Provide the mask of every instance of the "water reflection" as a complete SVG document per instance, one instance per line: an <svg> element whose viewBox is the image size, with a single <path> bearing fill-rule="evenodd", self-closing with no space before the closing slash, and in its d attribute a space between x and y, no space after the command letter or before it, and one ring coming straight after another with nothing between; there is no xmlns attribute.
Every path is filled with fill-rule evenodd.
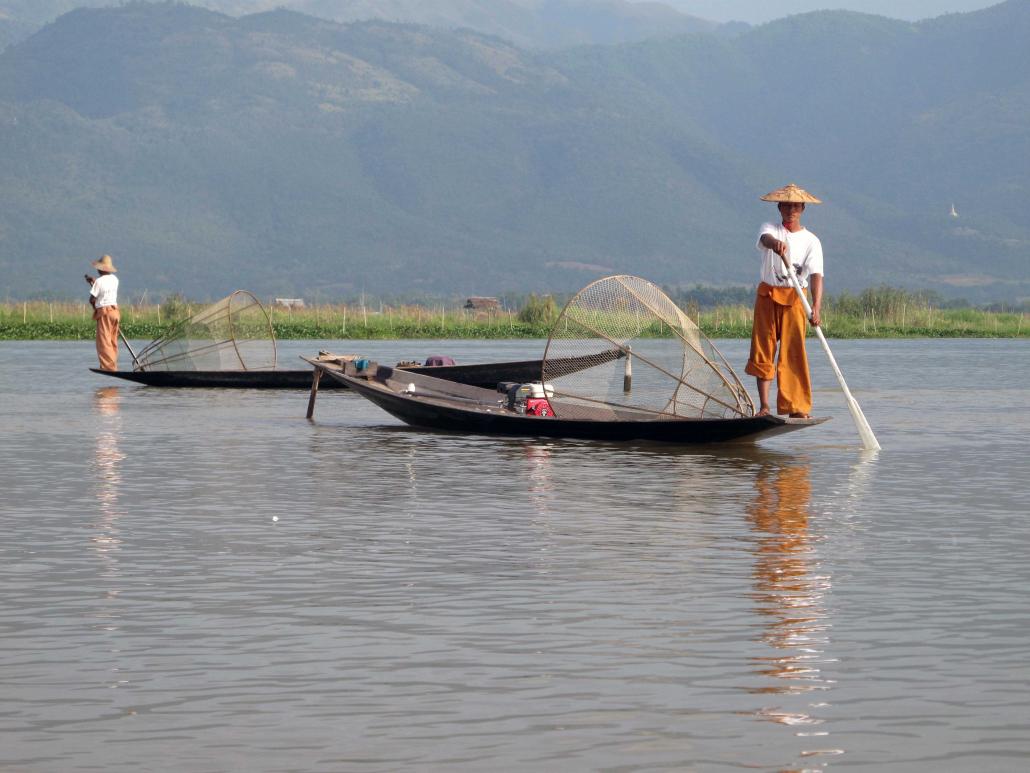
<svg viewBox="0 0 1030 773"><path fill-rule="evenodd" d="M847 493L847 498L849 505L853 505L865 496L870 485L872 476L875 471L878 458L881 451L877 450L863 450L858 454L857 461L853 464L848 478Z"/></svg>
<svg viewBox="0 0 1030 773"><path fill-rule="evenodd" d="M759 640L772 650L771 654L753 659L757 672L768 681L751 692L781 698L781 705L763 707L757 713L760 718L798 728L798 737L825 736L829 734L816 728L824 722L811 711L828 705L814 696L831 688L835 682L822 674L825 664L833 661L827 655L831 626L827 611L827 597L832 588L831 576L823 571L817 550L819 536L813 533L811 521L812 486L809 460L803 456L786 460L773 459L762 463L755 478L755 494L748 507L748 515L756 538L755 561L753 571L755 611L766 620ZM824 748L802 751L803 757L841 754L841 750ZM786 706L792 696L812 696L801 706Z"/></svg>
<svg viewBox="0 0 1030 773"><path fill-rule="evenodd" d="M93 548L105 566L104 574L108 576L116 573L116 553L121 543L117 523L124 510L120 504L120 493L122 482L120 465L126 456L120 451L120 442L122 433L120 407L122 396L119 387L106 387L95 390L93 406L97 422L94 453L92 462L94 495L98 511L97 529L92 538Z"/></svg>
<svg viewBox="0 0 1030 773"><path fill-rule="evenodd" d="M546 515L550 506L550 500L555 488L552 478L552 449L549 445L540 443L527 443L524 447L527 471L529 499L538 515Z"/></svg>

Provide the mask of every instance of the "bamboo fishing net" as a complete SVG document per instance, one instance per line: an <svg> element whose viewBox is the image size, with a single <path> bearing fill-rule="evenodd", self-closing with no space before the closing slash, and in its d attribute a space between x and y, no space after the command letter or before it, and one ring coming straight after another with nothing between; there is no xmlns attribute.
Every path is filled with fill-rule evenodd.
<svg viewBox="0 0 1030 773"><path fill-rule="evenodd" d="M276 367L276 343L269 315L257 299L248 291L238 290L225 298L178 323L163 337L152 342L140 352L136 369L150 371L191 371L268 370Z"/></svg>
<svg viewBox="0 0 1030 773"><path fill-rule="evenodd" d="M647 421L672 418L703 419L752 416L756 409L732 368L692 320L656 286L638 277L621 275L602 278L587 286L569 301L553 327L545 351L542 377L547 388L555 390L549 400L557 418L574 419ZM599 364L577 371L567 365L597 354ZM617 359L602 355L614 347L626 355Z"/></svg>

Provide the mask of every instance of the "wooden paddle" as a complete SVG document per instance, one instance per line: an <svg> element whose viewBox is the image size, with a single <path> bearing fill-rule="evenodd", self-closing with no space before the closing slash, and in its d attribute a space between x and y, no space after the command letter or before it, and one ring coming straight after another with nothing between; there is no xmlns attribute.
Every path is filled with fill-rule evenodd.
<svg viewBox="0 0 1030 773"><path fill-rule="evenodd" d="M863 445L866 450L877 450L881 448L857 401L850 392L843 375L834 358L819 324L813 326L843 391L850 412L857 429ZM807 316L811 321L812 309L802 288L792 266L787 257L781 256L792 283L803 304Z"/></svg>
<svg viewBox="0 0 1030 773"><path fill-rule="evenodd" d="M134 364L138 367L139 363L136 355L129 343L119 328L119 336L122 342L128 350L133 360Z"/></svg>

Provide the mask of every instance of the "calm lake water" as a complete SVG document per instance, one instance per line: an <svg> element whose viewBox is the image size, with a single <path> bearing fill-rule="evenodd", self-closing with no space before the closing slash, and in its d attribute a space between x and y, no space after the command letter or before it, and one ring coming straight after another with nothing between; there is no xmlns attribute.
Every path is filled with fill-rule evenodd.
<svg viewBox="0 0 1030 773"><path fill-rule="evenodd" d="M834 417L824 425L750 446L689 448L473 437L411 430L351 393L321 392L312 423L306 420L307 392L159 390L95 375L92 343L0 343L0 637L0 771L540 771L769 770L1018 771L1030 769L1030 347L1025 341L831 341L838 360L884 449L865 454L820 348L810 342L818 414ZM282 342L280 362L321 349L365 354L386 362L446 353L463 362L540 357L543 342L335 342ZM718 345L741 373L747 342L727 340Z"/></svg>

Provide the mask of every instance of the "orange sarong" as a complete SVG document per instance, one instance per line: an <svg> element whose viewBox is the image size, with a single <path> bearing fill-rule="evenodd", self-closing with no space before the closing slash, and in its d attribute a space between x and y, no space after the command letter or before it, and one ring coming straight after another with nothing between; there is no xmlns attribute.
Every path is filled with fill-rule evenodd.
<svg viewBox="0 0 1030 773"><path fill-rule="evenodd" d="M101 370L117 371L118 345L120 314L117 306L105 306L94 310L93 318L96 322L96 348Z"/></svg>
<svg viewBox="0 0 1030 773"><path fill-rule="evenodd" d="M775 287L763 282L758 287L755 304L751 349L745 372L760 379L771 380L775 377L777 384L777 414L799 413L809 414L812 407L812 392L805 345L807 321L803 305L793 287Z"/></svg>

